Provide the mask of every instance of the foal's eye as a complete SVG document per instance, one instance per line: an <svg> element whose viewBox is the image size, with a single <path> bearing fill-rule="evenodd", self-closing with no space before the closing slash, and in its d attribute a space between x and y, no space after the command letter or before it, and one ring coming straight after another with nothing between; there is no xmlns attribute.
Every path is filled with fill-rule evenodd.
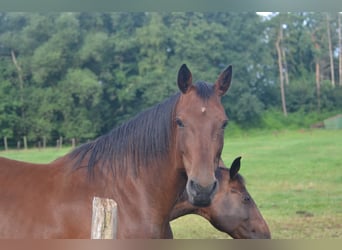
<svg viewBox="0 0 342 250"><path fill-rule="evenodd" d="M228 120L225 120L223 123L221 128L224 129L225 129L228 124Z"/></svg>
<svg viewBox="0 0 342 250"><path fill-rule="evenodd" d="M177 118L176 119L176 123L178 126L179 127L183 128L184 126L184 124L181 119Z"/></svg>
<svg viewBox="0 0 342 250"><path fill-rule="evenodd" d="M248 202L250 201L250 196L249 195L245 195L243 198L243 202L247 203Z"/></svg>

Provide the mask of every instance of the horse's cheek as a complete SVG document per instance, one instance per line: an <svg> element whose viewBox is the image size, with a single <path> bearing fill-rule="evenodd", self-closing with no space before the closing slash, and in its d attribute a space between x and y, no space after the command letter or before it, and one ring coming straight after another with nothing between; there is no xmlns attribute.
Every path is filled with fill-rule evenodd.
<svg viewBox="0 0 342 250"><path fill-rule="evenodd" d="M177 134L177 147L180 154L183 155L185 154L187 150L186 149L186 133L185 135L184 129L179 129L179 130Z"/></svg>

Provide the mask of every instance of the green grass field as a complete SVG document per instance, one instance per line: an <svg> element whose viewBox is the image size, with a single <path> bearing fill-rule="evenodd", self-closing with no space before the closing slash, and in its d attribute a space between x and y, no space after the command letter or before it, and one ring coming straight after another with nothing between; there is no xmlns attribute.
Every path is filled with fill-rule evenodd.
<svg viewBox="0 0 342 250"><path fill-rule="evenodd" d="M240 172L246 179L248 190L258 205L272 232L272 238L281 239L311 239L342 238L342 130L329 131L325 130L303 130L293 131L248 133L240 136L230 136L228 128L222 157L228 167L236 156L242 155L242 166ZM226 234L218 232L209 223L199 216L189 215L171 222L175 238L229 238ZM34 149L29 150L0 152L0 156L32 162L48 162L68 152L71 148L57 149L52 148L39 151Z"/></svg>

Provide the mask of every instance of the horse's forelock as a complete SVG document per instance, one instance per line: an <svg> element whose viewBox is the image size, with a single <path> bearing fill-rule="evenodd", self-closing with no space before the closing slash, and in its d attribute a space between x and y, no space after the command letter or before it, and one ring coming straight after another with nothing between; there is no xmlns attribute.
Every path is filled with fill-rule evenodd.
<svg viewBox="0 0 342 250"><path fill-rule="evenodd" d="M200 81L195 84L195 86L197 95L204 100L208 100L211 96L213 96L215 92L214 87L214 86L215 85L211 84L201 81Z"/></svg>

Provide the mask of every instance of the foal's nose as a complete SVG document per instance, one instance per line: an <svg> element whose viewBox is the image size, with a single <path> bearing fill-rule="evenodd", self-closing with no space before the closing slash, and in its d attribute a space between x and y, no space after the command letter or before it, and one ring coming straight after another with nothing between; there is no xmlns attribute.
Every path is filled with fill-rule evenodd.
<svg viewBox="0 0 342 250"><path fill-rule="evenodd" d="M191 179L189 181L187 190L190 197L190 201L193 205L202 207L209 206L212 198L216 192L218 187L218 181L216 180L211 184L207 186L204 187L195 181Z"/></svg>

